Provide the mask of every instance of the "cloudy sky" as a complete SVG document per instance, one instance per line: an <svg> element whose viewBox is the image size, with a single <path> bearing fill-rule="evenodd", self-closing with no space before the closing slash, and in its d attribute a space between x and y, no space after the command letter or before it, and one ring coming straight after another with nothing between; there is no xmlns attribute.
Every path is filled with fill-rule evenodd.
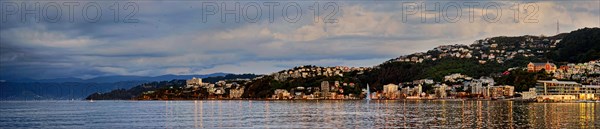
<svg viewBox="0 0 600 129"><path fill-rule="evenodd" d="M557 1L480 1L458 2L436 1L333 1L313 1L305 2L281 1L256 2L235 0L226 2L200 1L121 1L117 2L87 1L46 1L34 2L6 1L0 2L0 78L29 78L42 79L68 77L87 78L112 75L130 75L153 76L168 74L204 74L217 72L265 74L302 65L337 66L373 66L395 57L428 50L439 45L454 44L469 44L478 39L497 36L542 35L555 35L558 20L561 33L572 31L579 28L600 26L600 2L596 0L563 2ZM240 16L237 22L235 16Z"/></svg>

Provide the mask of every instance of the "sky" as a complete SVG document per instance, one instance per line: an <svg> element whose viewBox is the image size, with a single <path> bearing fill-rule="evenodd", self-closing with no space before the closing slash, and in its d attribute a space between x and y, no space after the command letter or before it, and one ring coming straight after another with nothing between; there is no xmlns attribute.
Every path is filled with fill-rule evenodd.
<svg viewBox="0 0 600 129"><path fill-rule="evenodd" d="M21 78L46 79L71 77L87 79L100 76L121 75L154 76L169 74L184 75L213 73L217 72L266 74L303 65L369 67L377 65L387 60L416 52L423 52L440 45L457 44L471 44L475 40L498 36L542 35L550 36L557 34L557 22L561 34L585 27L600 27L600 1L595 0L571 1L460 1L456 2L444 1L311 1L298 2L288 0L280 1L182 1L178 0L156 1L75 1L9 1L0 1L0 79Z"/></svg>

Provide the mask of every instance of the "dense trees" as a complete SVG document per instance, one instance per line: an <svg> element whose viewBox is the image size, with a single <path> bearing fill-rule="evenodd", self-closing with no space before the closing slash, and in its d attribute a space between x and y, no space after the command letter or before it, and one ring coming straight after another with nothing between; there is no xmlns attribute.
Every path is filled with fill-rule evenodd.
<svg viewBox="0 0 600 129"><path fill-rule="evenodd" d="M98 100L127 100L132 99L139 96L144 92L148 91L152 91L162 89L167 89L172 87L175 88L184 87L186 84L185 80L173 80L169 81L165 81L155 82L146 83L139 85L127 90L123 89L119 89L106 93L95 93L90 95L85 99L89 100L91 99Z"/></svg>
<svg viewBox="0 0 600 129"><path fill-rule="evenodd" d="M587 61L600 59L600 28L584 28L572 32L565 35L565 36L560 42L553 53L550 54L551 58L557 61L566 62L576 63L587 62Z"/></svg>
<svg viewBox="0 0 600 129"><path fill-rule="evenodd" d="M496 78L494 78L498 85L510 85L515 87L515 91L519 92L523 91L527 91L530 87L531 88L535 87L537 80L548 80L552 79L550 75L542 71L545 71L543 70L539 71L541 72L533 73L528 72L524 69L519 69L517 70L513 70L508 73L508 75L504 75Z"/></svg>
<svg viewBox="0 0 600 129"><path fill-rule="evenodd" d="M261 79L249 83L242 97L251 98L266 98L273 94L273 91L277 89L284 89L290 91L294 88L299 87L304 87L306 88L311 87L316 88L320 88L322 81L330 81L331 84L335 81L350 83L351 82L356 84L356 87L342 86L339 87L345 91L341 94L349 95L347 94L353 94L357 95L361 93L361 89L366 87L366 83L364 86L356 76L358 75L354 73L355 76L348 76L353 73L347 73L344 77L336 76L328 77L324 76L320 76L305 78L289 78L285 81L278 81L274 80L271 76L267 76Z"/></svg>

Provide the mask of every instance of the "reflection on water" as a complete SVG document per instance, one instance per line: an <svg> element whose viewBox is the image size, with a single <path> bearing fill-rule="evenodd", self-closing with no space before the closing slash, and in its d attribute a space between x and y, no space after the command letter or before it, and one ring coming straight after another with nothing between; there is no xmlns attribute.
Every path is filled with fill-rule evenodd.
<svg viewBox="0 0 600 129"><path fill-rule="evenodd" d="M99 101L92 103L87 102L45 101L32 102L16 101L0 102L0 128L128 128L132 127L141 128L240 128L244 127L259 128L392 128L405 128L415 127L420 128L433 128L437 127L450 128L600 128L598 107L600 103L527 103L507 101L396 101L389 100L355 101L318 100L312 101L252 101L248 100L230 101L215 101Z"/></svg>

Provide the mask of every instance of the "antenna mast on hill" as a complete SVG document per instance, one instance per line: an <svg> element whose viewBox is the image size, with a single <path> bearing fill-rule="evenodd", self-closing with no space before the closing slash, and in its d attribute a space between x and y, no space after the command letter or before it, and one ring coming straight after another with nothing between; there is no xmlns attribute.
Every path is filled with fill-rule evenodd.
<svg viewBox="0 0 600 129"><path fill-rule="evenodd" d="M558 35L560 31L559 30L559 21L558 19L556 24L557 30L556 34L557 33Z"/></svg>

